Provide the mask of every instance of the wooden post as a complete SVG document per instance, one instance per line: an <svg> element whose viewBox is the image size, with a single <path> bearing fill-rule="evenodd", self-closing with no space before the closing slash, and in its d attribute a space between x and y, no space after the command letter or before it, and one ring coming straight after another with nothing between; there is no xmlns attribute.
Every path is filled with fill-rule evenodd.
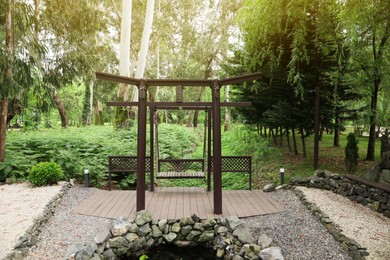
<svg viewBox="0 0 390 260"><path fill-rule="evenodd" d="M150 106L149 110L150 114L150 191L154 191L154 124L155 108L154 106Z"/></svg>
<svg viewBox="0 0 390 260"><path fill-rule="evenodd" d="M221 137L221 122L220 115L221 117L220 104L220 88L219 81L215 80L212 87L213 116L213 167L214 173L213 171L214 189L214 214L222 214L222 168Z"/></svg>
<svg viewBox="0 0 390 260"><path fill-rule="evenodd" d="M146 115L147 107L146 97L147 91L147 86L145 80L141 80L138 86L139 91L138 114L138 124L137 147L137 188L136 192L137 198L136 197L137 202L136 207L137 212L145 209L145 169L146 147L146 124L147 119Z"/></svg>
<svg viewBox="0 0 390 260"><path fill-rule="evenodd" d="M211 189L211 149L211 142L212 126L211 109L209 108L207 108L208 117L208 121L207 125L208 127L207 132L208 130L207 137L207 145L208 153L207 151L208 156L207 161L207 190L210 191Z"/></svg>

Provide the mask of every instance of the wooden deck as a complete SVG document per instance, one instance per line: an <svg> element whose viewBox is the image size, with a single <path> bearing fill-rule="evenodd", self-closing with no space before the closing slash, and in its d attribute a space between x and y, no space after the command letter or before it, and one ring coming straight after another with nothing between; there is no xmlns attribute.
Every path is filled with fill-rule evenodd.
<svg viewBox="0 0 390 260"><path fill-rule="evenodd" d="M283 207L265 193L259 190L224 190L222 195L223 199L223 215L217 215L213 214L213 192L207 192L203 188L193 187L163 187L156 188L155 192L146 191L146 209L152 213L154 219L177 219L190 216L195 213L202 219L211 218L218 218L222 216L229 216L248 217L275 213L284 211ZM99 190L83 202L73 210L75 213L114 219L121 217L131 219L135 219L136 209L136 191L129 191L117 190L113 191Z"/></svg>

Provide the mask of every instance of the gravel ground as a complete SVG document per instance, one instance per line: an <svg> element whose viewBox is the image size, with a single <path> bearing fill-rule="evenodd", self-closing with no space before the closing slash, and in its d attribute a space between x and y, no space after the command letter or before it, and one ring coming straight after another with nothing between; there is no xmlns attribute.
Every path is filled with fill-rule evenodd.
<svg viewBox="0 0 390 260"><path fill-rule="evenodd" d="M282 213L268 215L248 218L244 220L256 239L263 233L273 239L275 245L280 247L285 260L296 259L303 260L308 259L312 260L317 259L325 260L326 259L332 259L342 260L351 258L340 246L340 244L329 234L325 228L300 201L292 191L288 190L279 190L268 194L283 205L286 211Z"/></svg>
<svg viewBox="0 0 390 260"><path fill-rule="evenodd" d="M304 193L307 200L315 204L320 208L322 212L329 216L332 221L340 228L343 230L343 234L350 238L354 238L360 245L366 248L370 255L365 259L369 260L390 259L390 219L360 204L353 202L342 196L326 190L321 190L303 187L296 187Z"/></svg>
<svg viewBox="0 0 390 260"><path fill-rule="evenodd" d="M347 259L351 259L346 253L326 230L306 208L300 201L292 191L284 190L279 191L268 194L281 203L286 208L286 212L281 213L249 218L243 220L251 230L255 238L264 233L273 239L275 244L280 247L286 260L293 259L336 259L340 260ZM73 243L82 243L92 241L101 228L107 225L111 221L104 218L85 216L73 213L72 209L94 193L96 189L92 188L72 187L67 193L54 215L45 226L39 236L37 245L31 249L26 259L36 260L39 259L62 259L64 256L68 247Z"/></svg>
<svg viewBox="0 0 390 260"><path fill-rule="evenodd" d="M26 258L31 260L46 259L63 259L68 248L71 244L89 242L93 241L96 234L104 227L110 223L110 220L103 218L80 215L72 212L72 210L84 200L92 195L97 189L93 188L76 187L71 188L64 196L60 205L56 210L54 215L47 222L38 238L38 243L30 251Z"/></svg>

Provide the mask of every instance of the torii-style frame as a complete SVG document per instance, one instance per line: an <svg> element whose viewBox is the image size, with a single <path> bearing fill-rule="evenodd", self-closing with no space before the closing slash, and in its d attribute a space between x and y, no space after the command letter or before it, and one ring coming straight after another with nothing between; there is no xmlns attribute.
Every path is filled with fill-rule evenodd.
<svg viewBox="0 0 390 260"><path fill-rule="evenodd" d="M155 108L158 107L212 107L213 149L213 156L214 206L214 214L222 214L222 163L221 140L221 106L250 106L251 102L220 102L220 88L225 85L233 85L256 80L261 78L261 73L256 73L228 78L221 80L195 80L189 79L185 80L149 79L137 79L100 72L96 72L96 78L109 81L133 85L137 86L139 90L139 102L108 102L108 105L115 106L138 106L138 123L137 146L137 181L136 194L137 198L136 209L140 211L145 209L145 174L146 141L147 107ZM212 90L212 102L147 102L147 89L151 86L173 86L179 88L184 86L199 87L209 86Z"/></svg>

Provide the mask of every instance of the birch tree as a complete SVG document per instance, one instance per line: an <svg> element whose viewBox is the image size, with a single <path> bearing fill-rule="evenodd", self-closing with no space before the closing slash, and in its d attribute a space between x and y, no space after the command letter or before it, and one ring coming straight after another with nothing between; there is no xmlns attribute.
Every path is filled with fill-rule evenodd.
<svg viewBox="0 0 390 260"><path fill-rule="evenodd" d="M146 9L145 20L144 28L141 41L141 45L140 50L138 56L137 66L135 76L135 78L143 78L145 70L146 61L147 57L150 38L152 31L153 18L155 1L153 0L148 0ZM138 101L138 89L134 87L133 96L133 101Z"/></svg>

